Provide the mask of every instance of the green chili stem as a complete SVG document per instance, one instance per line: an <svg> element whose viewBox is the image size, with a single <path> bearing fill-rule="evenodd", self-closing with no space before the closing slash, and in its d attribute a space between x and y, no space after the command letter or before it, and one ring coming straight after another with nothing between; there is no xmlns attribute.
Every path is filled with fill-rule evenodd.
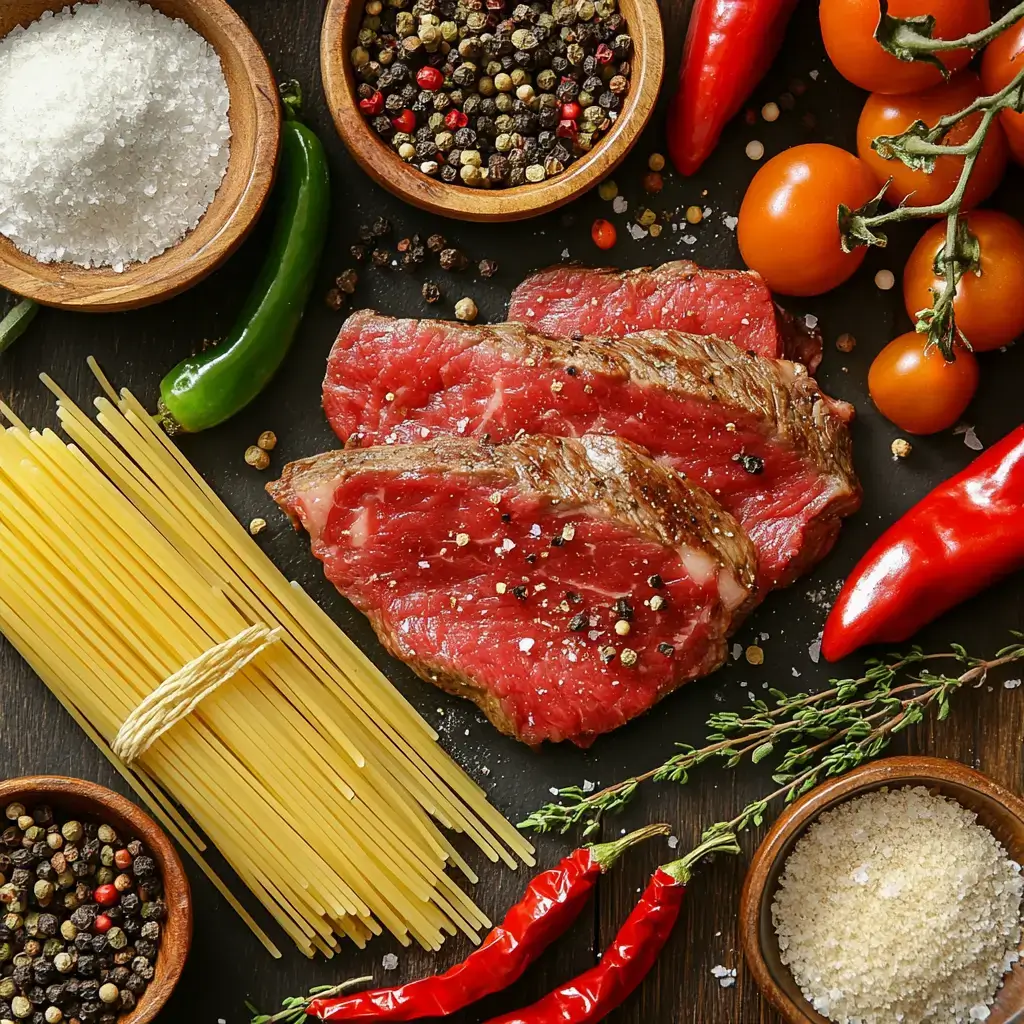
<svg viewBox="0 0 1024 1024"><path fill-rule="evenodd" d="M681 884L686 885L690 881L694 867L705 857L715 853L725 853L737 855L741 852L736 836L732 832L723 830L710 834L706 833L702 843L681 859L663 866L661 870L668 874Z"/></svg>
<svg viewBox="0 0 1024 1024"><path fill-rule="evenodd" d="M967 35L955 40L933 39L922 36L909 26L901 25L894 33L894 41L902 48L908 51L926 54L964 49L979 50L1024 17L1024 2L1011 9L1008 13L985 29Z"/></svg>

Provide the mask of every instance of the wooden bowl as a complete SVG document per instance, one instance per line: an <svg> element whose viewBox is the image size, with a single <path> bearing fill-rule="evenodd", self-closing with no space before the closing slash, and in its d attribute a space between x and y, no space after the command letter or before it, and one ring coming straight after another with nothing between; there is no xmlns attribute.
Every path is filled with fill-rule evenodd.
<svg viewBox="0 0 1024 1024"><path fill-rule="evenodd" d="M587 155L574 161L562 173L544 182L489 190L445 183L422 174L415 164L407 164L380 138L357 107L355 74L349 56L355 42L365 5L359 0L328 0L321 38L321 69L327 101L338 131L352 156L367 174L399 198L438 216L481 222L513 221L532 217L562 206L598 184L620 164L637 140L653 113L664 72L664 42L658 0L620 0L620 8L635 44L630 87L622 111L610 130Z"/></svg>
<svg viewBox="0 0 1024 1024"><path fill-rule="evenodd" d="M782 814L756 852L743 887L740 909L740 934L745 960L761 991L789 1024L831 1024L805 1000L788 967L782 963L770 909L786 860L809 825L824 812L853 797L885 787L926 786L930 791L949 797L977 814L978 822L992 832L1013 860L1024 863L1024 802L982 774L955 761L925 757L895 757L868 764L816 787ZM985 1024L1024 1024L1024 966L1017 964L1006 977Z"/></svg>
<svg viewBox="0 0 1024 1024"><path fill-rule="evenodd" d="M0 782L0 809L12 802L22 803L28 808L40 803L50 804L57 814L66 813L112 825L122 836L129 835L142 841L155 861L161 873L168 912L155 965L155 975L133 1011L120 1017L118 1024L149 1024L165 1006L182 974L192 940L193 921L190 888L181 860L167 836L147 814L117 793L90 781L54 776L32 776Z"/></svg>
<svg viewBox="0 0 1024 1024"><path fill-rule="evenodd" d="M237 249L261 212L273 181L280 134L280 107L274 77L265 56L245 23L224 0L146 0L166 15L181 18L210 42L221 58L230 93L230 122L233 135L228 169L214 200L195 229L177 245L144 264L133 264L120 274L109 268L85 268L66 263L41 263L18 249L0 234L0 286L44 304L83 311L116 311L136 308L172 297L192 286L215 269ZM19 25L27 26L45 11L60 11L70 0L5 0L0 5L0 38Z"/></svg>

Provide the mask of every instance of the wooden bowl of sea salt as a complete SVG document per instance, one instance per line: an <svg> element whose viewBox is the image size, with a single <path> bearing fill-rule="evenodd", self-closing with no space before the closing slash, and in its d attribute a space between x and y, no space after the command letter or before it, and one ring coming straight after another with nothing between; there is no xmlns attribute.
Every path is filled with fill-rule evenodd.
<svg viewBox="0 0 1024 1024"><path fill-rule="evenodd" d="M755 854L742 891L739 927L745 962L762 993L790 1024L829 1024L829 1019L807 1001L790 968L784 963L773 910L788 861L802 838L823 814L866 794L922 787L930 794L946 797L977 816L977 824L989 830L1015 864L1024 863L1024 802L980 773L952 760L923 757L896 757L873 762L820 785L792 805L781 815ZM1024 965L1018 963L1005 975L991 1007L976 1006L966 1021L983 1020L988 1024L1024 1024ZM872 943L883 924L877 922L865 932L865 943ZM926 944L938 946L940 938L933 928ZM826 864L817 875L825 881L833 873ZM899 916L899 898L887 917ZM949 1018L935 1018L935 1024Z"/></svg>
<svg viewBox="0 0 1024 1024"><path fill-rule="evenodd" d="M43 262L10 241L11 214L0 201L0 287L50 306L96 312L132 309L167 299L186 290L214 270L238 248L258 218L274 181L280 135L281 112L275 80L266 58L245 22L224 0L148 0L151 7L170 18L180 19L206 40L219 58L229 98L230 152L214 197L200 217L195 211L201 209L190 195L188 208L199 223L161 253L145 261L115 261L112 265L82 266L66 261ZM70 0L1 0L0 5L0 43L19 27L27 28L48 12L61 12ZM187 161L145 187L189 195ZM70 188L80 188L94 170L84 158L79 165L73 160ZM152 231L156 245L164 241L167 229L161 223ZM56 238L46 244L48 259L62 240ZM111 233L115 232L117 206L110 206ZM37 154L22 151L22 156L32 160ZM126 0L99 0L119 4ZM107 156L112 145L106 140Z"/></svg>

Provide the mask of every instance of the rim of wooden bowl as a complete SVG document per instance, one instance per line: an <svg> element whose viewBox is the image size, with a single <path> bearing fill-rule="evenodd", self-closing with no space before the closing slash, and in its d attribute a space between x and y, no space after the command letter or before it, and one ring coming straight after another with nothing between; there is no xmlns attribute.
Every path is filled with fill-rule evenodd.
<svg viewBox="0 0 1024 1024"><path fill-rule="evenodd" d="M621 10L635 44L630 89L621 113L606 136L584 157L572 162L564 172L549 180L503 189L484 190L449 184L422 174L415 165L406 164L374 131L356 104L356 79L349 58L362 9L361 0L328 0L321 37L321 71L328 105L338 131L350 154L370 177L400 199L442 217L481 222L498 222L524 219L557 209L597 185L621 163L638 139L653 114L664 73L665 53L660 9L656 0L621 0Z"/></svg>
<svg viewBox="0 0 1024 1024"><path fill-rule="evenodd" d="M48 803L58 810L105 820L123 834L129 833L143 842L156 862L161 874L168 913L163 929L153 978L134 1010L119 1018L119 1024L150 1024L167 1003L182 974L192 941L193 915L190 886L179 855L167 836L148 814L119 794L101 785L85 780L59 776L30 776L0 782L0 807L16 801L30 807L36 803Z"/></svg>
<svg viewBox="0 0 1024 1024"><path fill-rule="evenodd" d="M228 169L216 196L196 228L175 246L144 264L132 264L119 274L109 268L85 268L66 263L45 264L20 251L10 240L0 234L0 286L45 305L91 312L129 310L167 299L187 290L222 264L241 244L261 212L273 183L280 137L280 105L273 73L261 48L242 18L223 0L145 0L164 14L182 19L207 39L221 57L230 90L231 150ZM61 10L70 0L8 0L0 6L0 38L19 25L28 25L48 10ZM243 135L242 124L252 125Z"/></svg>
<svg viewBox="0 0 1024 1024"><path fill-rule="evenodd" d="M779 1011L788 1024L831 1024L803 998L787 966L782 965L771 915L771 905L785 862L798 840L821 814L856 796L885 787L924 786L953 799L978 815L979 823L988 828L1017 863L1024 859L1024 801L979 772L951 759L907 756L882 759L820 784L786 810L775 823L753 857L741 895L739 926L744 959L763 996ZM987 1024L1024 1024L1024 967L1017 964L999 990Z"/></svg>

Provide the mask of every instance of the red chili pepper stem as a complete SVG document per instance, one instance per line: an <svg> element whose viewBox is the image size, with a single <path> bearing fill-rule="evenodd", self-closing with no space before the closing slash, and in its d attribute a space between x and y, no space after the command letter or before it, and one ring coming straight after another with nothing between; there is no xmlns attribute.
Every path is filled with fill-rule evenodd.
<svg viewBox="0 0 1024 1024"><path fill-rule="evenodd" d="M608 843L592 846L589 851L595 862L601 867L602 871L606 871L631 847L656 836L670 834L670 827L666 824L658 824L642 828L619 839Z"/></svg>
<svg viewBox="0 0 1024 1024"><path fill-rule="evenodd" d="M664 866L660 869L684 886L690 883L695 866L705 858L717 853L740 854L741 850L736 837L732 832L722 831L710 836L681 859Z"/></svg>

